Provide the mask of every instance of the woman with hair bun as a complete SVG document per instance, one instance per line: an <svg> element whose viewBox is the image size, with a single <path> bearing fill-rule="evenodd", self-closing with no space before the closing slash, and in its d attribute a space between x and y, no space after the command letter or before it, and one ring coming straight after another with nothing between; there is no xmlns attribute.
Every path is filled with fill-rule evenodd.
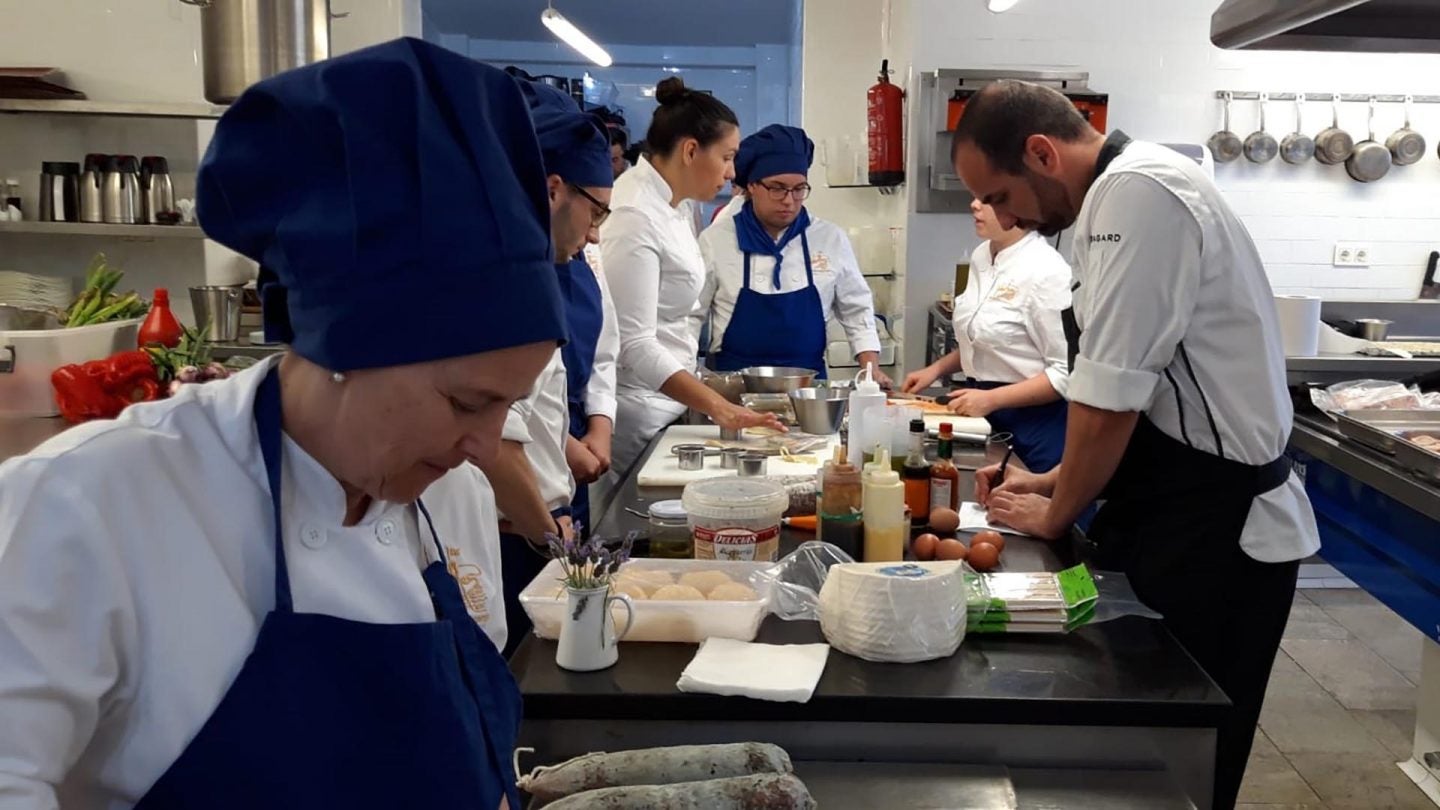
<svg viewBox="0 0 1440 810"><path fill-rule="evenodd" d="M670 77L657 84L655 96L658 105L645 138L648 153L615 182L610 215L600 232L600 248L607 279L614 299L621 342L617 370L617 407L612 472L624 476L654 436L692 407L726 429L756 426L781 427L773 414L760 414L731 403L701 382L694 373L698 354L698 325L693 316L704 281L705 267L697 241L681 207L685 200L710 201L734 175L733 161L740 142L738 120L731 109L712 95L688 89L680 77Z"/></svg>

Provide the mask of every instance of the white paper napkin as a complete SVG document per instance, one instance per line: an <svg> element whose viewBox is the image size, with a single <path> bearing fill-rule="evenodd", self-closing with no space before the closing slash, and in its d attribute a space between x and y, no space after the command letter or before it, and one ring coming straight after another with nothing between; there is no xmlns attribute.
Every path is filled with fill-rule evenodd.
<svg viewBox="0 0 1440 810"><path fill-rule="evenodd" d="M677 684L679 691L744 697L779 702L808 702L823 672L830 648L828 644L774 645L711 637L705 640L690 663L683 672Z"/></svg>
<svg viewBox="0 0 1440 810"><path fill-rule="evenodd" d="M968 532L974 532L990 530L1005 534L1021 536L1029 536L1006 525L989 522L987 510L978 503L965 501L960 504L958 530Z"/></svg>

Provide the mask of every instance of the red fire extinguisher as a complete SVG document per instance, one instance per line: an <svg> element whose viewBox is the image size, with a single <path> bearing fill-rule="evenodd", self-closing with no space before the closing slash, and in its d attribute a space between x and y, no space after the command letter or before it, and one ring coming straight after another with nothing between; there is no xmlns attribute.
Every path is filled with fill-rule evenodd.
<svg viewBox="0 0 1440 810"><path fill-rule="evenodd" d="M867 90L868 168L868 181L872 186L894 186L904 182L903 125L903 91L888 80L888 60L883 60L878 82Z"/></svg>

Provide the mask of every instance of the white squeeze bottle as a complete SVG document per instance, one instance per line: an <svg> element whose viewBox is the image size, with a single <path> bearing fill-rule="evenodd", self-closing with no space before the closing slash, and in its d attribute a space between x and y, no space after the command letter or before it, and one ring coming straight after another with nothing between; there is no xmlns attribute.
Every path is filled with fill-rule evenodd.
<svg viewBox="0 0 1440 810"><path fill-rule="evenodd" d="M862 508L864 524L863 554L864 562L898 562L903 559L905 540L909 527L905 517L904 487L899 475L891 467L889 449L883 445L875 447L875 460L864 468L862 476Z"/></svg>
<svg viewBox="0 0 1440 810"><path fill-rule="evenodd" d="M856 384L849 396L848 404L849 436L848 458L850 463L860 469L864 462L864 449L871 440L870 432L871 428L866 425L866 411L877 407L883 409L887 402L887 396L878 384L873 379L873 364L867 364L866 368L856 377Z"/></svg>

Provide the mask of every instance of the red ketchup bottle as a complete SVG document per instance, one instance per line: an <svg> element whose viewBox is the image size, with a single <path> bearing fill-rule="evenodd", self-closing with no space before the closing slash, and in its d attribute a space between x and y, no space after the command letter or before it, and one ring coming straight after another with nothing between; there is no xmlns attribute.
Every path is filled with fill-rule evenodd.
<svg viewBox="0 0 1440 810"><path fill-rule="evenodd" d="M140 348L155 345L171 348L178 346L183 336L182 328L170 309L167 288L157 288L154 292L151 308L139 330L137 343Z"/></svg>

